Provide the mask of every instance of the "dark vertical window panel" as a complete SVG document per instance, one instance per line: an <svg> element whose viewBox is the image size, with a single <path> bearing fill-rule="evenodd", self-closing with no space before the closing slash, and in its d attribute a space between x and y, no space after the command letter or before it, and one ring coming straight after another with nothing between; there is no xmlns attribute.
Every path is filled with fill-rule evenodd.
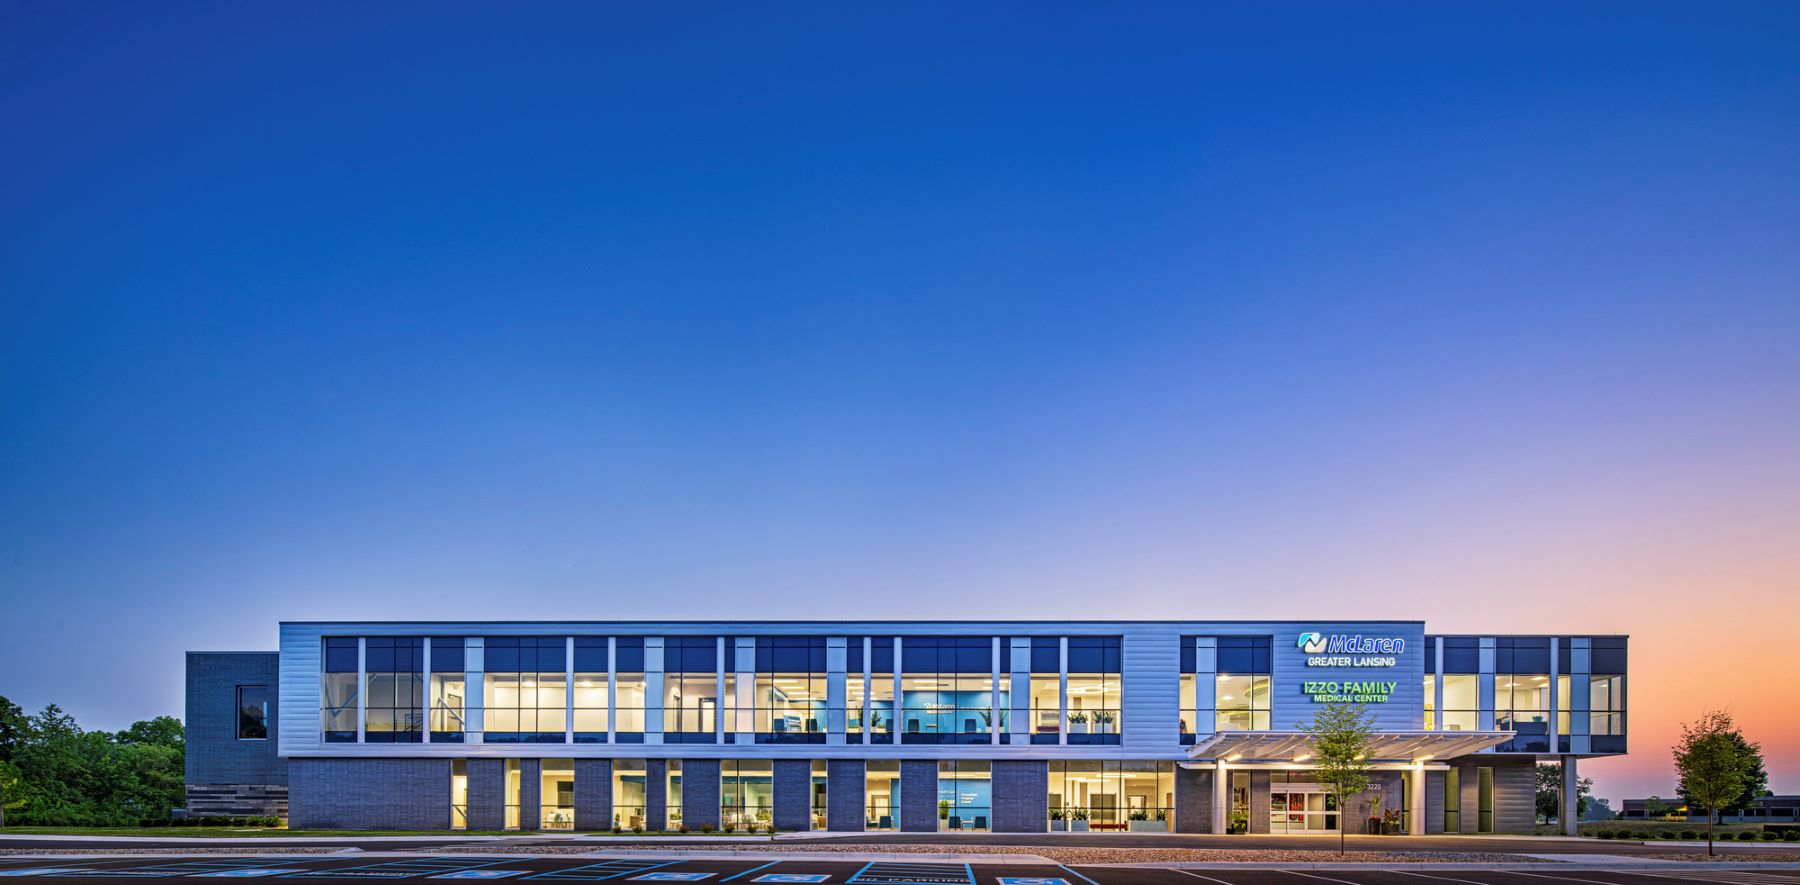
<svg viewBox="0 0 1800 885"><path fill-rule="evenodd" d="M664 640L664 672L715 673L718 668L717 637L670 637Z"/></svg>
<svg viewBox="0 0 1800 885"><path fill-rule="evenodd" d="M635 672L640 673L645 670L645 649L643 637L621 637L616 640L617 670L621 672Z"/></svg>
<svg viewBox="0 0 1800 885"><path fill-rule="evenodd" d="M237 717L237 738L241 740L262 740L268 738L268 685L238 685L236 689Z"/></svg>
<svg viewBox="0 0 1800 885"><path fill-rule="evenodd" d="M466 656L465 652L466 642L464 637L435 637L431 637L430 664L431 673L460 673L466 671Z"/></svg>
<svg viewBox="0 0 1800 885"><path fill-rule="evenodd" d="M1444 669L1445 674L1476 674L1480 672L1479 640L1475 637L1441 637L1439 641L1443 645Z"/></svg>
<svg viewBox="0 0 1800 885"><path fill-rule="evenodd" d="M1180 673L1185 674L1196 674L1197 668L1196 637L1182 637L1180 641Z"/></svg>
<svg viewBox="0 0 1800 885"><path fill-rule="evenodd" d="M604 637L576 637L575 644L574 670L579 673L584 672L604 673L608 671L608 639Z"/></svg>
<svg viewBox="0 0 1800 885"><path fill-rule="evenodd" d="M1031 638L1031 673L1052 674L1061 672L1061 637L1048 637L1040 636Z"/></svg>
<svg viewBox="0 0 1800 885"><path fill-rule="evenodd" d="M340 673L354 673L358 671L358 640L353 637L331 637L325 639L325 672Z"/></svg>
<svg viewBox="0 0 1800 885"><path fill-rule="evenodd" d="M850 675L852 679L863 672L864 644L863 637L846 637L846 673Z"/></svg>

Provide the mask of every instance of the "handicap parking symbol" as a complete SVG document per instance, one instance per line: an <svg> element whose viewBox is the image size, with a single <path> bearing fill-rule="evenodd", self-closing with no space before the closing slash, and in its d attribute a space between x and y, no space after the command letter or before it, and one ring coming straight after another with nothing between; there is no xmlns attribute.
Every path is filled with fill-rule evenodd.
<svg viewBox="0 0 1800 885"><path fill-rule="evenodd" d="M0 877L15 877L62 874L67 873L82 872L85 868L28 868L20 869L0 870Z"/></svg>
<svg viewBox="0 0 1800 885"><path fill-rule="evenodd" d="M821 883L826 881L830 878L830 874L778 874L767 874L750 881L757 883Z"/></svg>
<svg viewBox="0 0 1800 885"><path fill-rule="evenodd" d="M433 879L466 879L483 880L500 879L522 874L529 871L521 870L470 869L431 877Z"/></svg>
<svg viewBox="0 0 1800 885"><path fill-rule="evenodd" d="M700 881L712 877L715 873L707 872L652 872L630 878L633 881L652 881L681 882Z"/></svg>
<svg viewBox="0 0 1800 885"><path fill-rule="evenodd" d="M1067 880L1059 877L997 877L999 885L1068 885Z"/></svg>

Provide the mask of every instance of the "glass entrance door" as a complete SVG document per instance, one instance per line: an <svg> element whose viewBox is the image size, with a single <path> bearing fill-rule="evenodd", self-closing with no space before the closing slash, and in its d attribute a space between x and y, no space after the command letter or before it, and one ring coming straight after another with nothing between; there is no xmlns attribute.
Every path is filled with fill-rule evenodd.
<svg viewBox="0 0 1800 885"><path fill-rule="evenodd" d="M1317 784L1276 782L1271 785L1270 802L1270 830L1271 834L1292 833L1335 833L1340 825L1336 800Z"/></svg>

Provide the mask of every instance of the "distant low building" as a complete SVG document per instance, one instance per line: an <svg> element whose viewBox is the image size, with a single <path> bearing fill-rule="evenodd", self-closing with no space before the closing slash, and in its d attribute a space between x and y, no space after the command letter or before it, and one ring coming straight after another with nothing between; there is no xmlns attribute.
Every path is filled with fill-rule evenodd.
<svg viewBox="0 0 1800 885"><path fill-rule="evenodd" d="M1740 813L1721 815L1719 823L1800 823L1800 795L1771 795L1758 798ZM1704 822L1706 816L1703 809L1691 809L1678 799L1660 800L1653 797L1646 799L1624 799L1620 818L1627 820L1667 820Z"/></svg>

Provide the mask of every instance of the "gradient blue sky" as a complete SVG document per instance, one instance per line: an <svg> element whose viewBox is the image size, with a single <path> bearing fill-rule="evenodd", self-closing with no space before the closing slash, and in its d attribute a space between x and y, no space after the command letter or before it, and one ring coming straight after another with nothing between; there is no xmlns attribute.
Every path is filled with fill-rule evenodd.
<svg viewBox="0 0 1800 885"><path fill-rule="evenodd" d="M1614 631L1634 634L1633 757L1592 765L1605 796L1668 794L1667 734L1707 704L1731 707L1768 746L1779 789L1800 790L1800 715L1764 681L1727 678L1703 662L1785 673L1790 651L1746 640L1747 625L1792 625L1800 609L1800 4L1120 4L156 4L16 2L0 12L0 482L0 692L32 708L55 700L95 727L180 710L183 649L273 647L277 619L641 617L1423 617L1439 631Z"/></svg>

